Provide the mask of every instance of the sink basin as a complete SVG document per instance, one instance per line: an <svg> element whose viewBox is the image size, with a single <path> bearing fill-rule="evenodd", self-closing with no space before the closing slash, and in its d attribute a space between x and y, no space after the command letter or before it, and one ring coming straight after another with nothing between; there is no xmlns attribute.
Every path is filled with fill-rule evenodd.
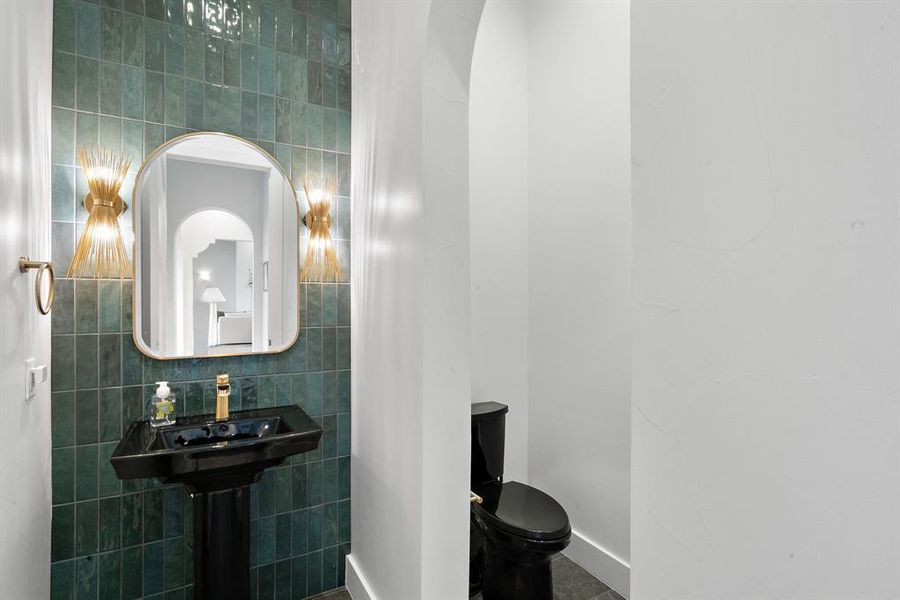
<svg viewBox="0 0 900 600"><path fill-rule="evenodd" d="M178 419L176 425L154 428L146 421L136 421L128 429L110 460L119 479L160 478L166 483L182 482L199 491L231 488L253 483L264 469L281 463L287 456L316 449L322 434L321 428L296 405L233 412L227 421L216 422L211 414Z"/></svg>
<svg viewBox="0 0 900 600"><path fill-rule="evenodd" d="M250 485L258 480L265 469L279 464L290 456L317 448L323 431L299 406L291 405L278 407L234 412L226 421L216 421L211 414L178 419L175 425L154 428L146 421L137 421L130 426L109 460L120 479L159 478L168 483L184 483L192 496L193 518L194 600L246 599L250 597Z"/></svg>

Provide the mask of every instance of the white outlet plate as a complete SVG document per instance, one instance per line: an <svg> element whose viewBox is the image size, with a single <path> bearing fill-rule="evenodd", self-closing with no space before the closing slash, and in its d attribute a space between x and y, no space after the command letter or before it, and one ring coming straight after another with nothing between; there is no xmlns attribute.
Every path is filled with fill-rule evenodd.
<svg viewBox="0 0 900 600"><path fill-rule="evenodd" d="M37 385L47 381L48 369L46 365L36 365L36 360L32 358L25 361L25 399L29 400L35 396Z"/></svg>

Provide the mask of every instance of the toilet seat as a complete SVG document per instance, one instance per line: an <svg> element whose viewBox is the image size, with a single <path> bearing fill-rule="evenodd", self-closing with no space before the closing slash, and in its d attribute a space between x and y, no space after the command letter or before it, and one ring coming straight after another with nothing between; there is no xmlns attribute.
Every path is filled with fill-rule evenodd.
<svg viewBox="0 0 900 600"><path fill-rule="evenodd" d="M474 491L483 498L482 504L473 505L476 514L486 527L499 529L509 535L526 540L545 542L568 539L571 529L567 514L561 505L552 497L538 489L519 482L511 481L503 483L492 482L479 487Z"/></svg>

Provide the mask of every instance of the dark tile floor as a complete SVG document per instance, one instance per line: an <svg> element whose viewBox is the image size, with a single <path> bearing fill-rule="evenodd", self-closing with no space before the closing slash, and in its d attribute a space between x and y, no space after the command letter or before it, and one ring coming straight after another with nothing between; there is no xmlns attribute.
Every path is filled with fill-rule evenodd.
<svg viewBox="0 0 900 600"><path fill-rule="evenodd" d="M625 600L621 596L578 565L563 555L558 555L552 561L554 592L554 600ZM352 600L346 589L342 588L314 598L316 600ZM480 593L472 600L481 600Z"/></svg>

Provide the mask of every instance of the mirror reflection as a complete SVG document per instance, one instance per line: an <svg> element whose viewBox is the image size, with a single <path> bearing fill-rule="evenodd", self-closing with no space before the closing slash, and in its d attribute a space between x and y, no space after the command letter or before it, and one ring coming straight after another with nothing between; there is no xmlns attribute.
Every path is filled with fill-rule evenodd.
<svg viewBox="0 0 900 600"><path fill-rule="evenodd" d="M159 358L210 356L283 351L295 341L299 331L298 291L297 280L299 211L293 186L274 160L258 147L236 137L202 132L174 139L157 150L142 168L135 185L135 261L134 335L138 347L147 354Z"/></svg>

